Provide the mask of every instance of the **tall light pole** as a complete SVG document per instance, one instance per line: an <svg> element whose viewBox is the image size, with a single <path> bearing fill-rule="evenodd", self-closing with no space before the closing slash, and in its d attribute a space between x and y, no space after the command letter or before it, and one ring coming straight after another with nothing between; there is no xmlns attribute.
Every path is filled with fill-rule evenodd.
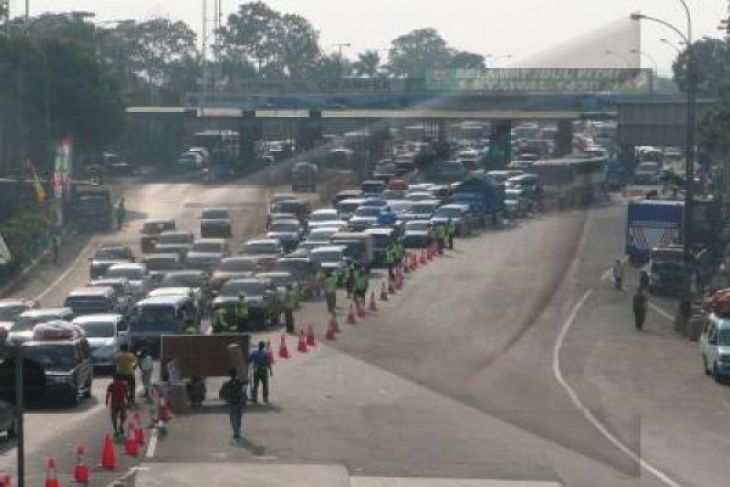
<svg viewBox="0 0 730 487"><path fill-rule="evenodd" d="M636 54L638 54L648 59L652 65L655 79L657 78L658 74L658 65L655 58L647 52L642 50L636 49L631 49L631 53Z"/></svg>
<svg viewBox="0 0 730 487"><path fill-rule="evenodd" d="M679 28L662 19L638 13L632 14L631 19L637 21L646 20L660 24L668 28L678 35L684 42L686 46L687 58L686 76L687 80L686 134L685 161L686 185L685 189L683 254L688 280L691 275L691 265L692 261L691 244L693 220L692 216L694 203L694 170L695 148L696 102L697 81L694 54L694 48L692 44L692 21L691 12L685 0L679 0L685 11L687 23L686 32L682 32Z"/></svg>
<svg viewBox="0 0 730 487"><path fill-rule="evenodd" d="M331 46L339 48L338 49L338 69L340 77L344 76L343 75L343 48L349 48L351 47L351 43L347 42L348 43L336 43Z"/></svg>
<svg viewBox="0 0 730 487"><path fill-rule="evenodd" d="M667 45L672 48L676 52L678 56L682 54L682 50L678 45L671 41L665 38L661 38L660 41L661 42Z"/></svg>

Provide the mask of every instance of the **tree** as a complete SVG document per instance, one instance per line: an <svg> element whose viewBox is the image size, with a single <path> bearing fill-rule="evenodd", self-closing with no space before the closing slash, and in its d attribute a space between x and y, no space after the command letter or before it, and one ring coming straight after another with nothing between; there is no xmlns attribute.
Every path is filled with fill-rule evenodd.
<svg viewBox="0 0 730 487"><path fill-rule="evenodd" d="M318 62L314 75L320 78L339 78L347 76L352 72L352 63L346 58L338 53L334 53L329 55L323 55Z"/></svg>
<svg viewBox="0 0 730 487"><path fill-rule="evenodd" d="M358 54L357 60L353 64L353 70L355 75L373 78L377 77L380 73L381 58L377 50L367 50Z"/></svg>
<svg viewBox="0 0 730 487"><path fill-rule="evenodd" d="M397 77L423 77L427 69L441 68L447 66L450 59L450 52L446 42L434 28L423 28L414 30L393 40L390 47L388 69Z"/></svg>
<svg viewBox="0 0 730 487"><path fill-rule="evenodd" d="M694 62L699 94L713 96L717 94L730 77L730 45L727 39L720 39L704 38L693 43ZM686 91L687 85L687 68L688 54L686 50L678 56L673 65L674 77L681 90Z"/></svg>
<svg viewBox="0 0 730 487"><path fill-rule="evenodd" d="M484 69L486 68L484 56L466 51L453 51L448 62L448 67L452 68L475 69Z"/></svg>
<svg viewBox="0 0 730 487"><path fill-rule="evenodd" d="M242 57L253 64L259 74L266 74L273 76L281 71L277 54L279 53L283 28L281 15L262 2L258 1L240 5L238 12L230 15L227 20L227 25L221 28L224 42L224 50L221 55L228 58Z"/></svg>
<svg viewBox="0 0 730 487"><path fill-rule="evenodd" d="M308 20L298 15L288 14L281 17L279 32L280 37L277 41L278 58L284 73L292 78L300 78L308 76L313 72L320 57L319 34Z"/></svg>
<svg viewBox="0 0 730 487"><path fill-rule="evenodd" d="M730 152L730 85L727 84L719 89L719 101L713 107L701 122L699 126L699 134L700 144L706 148L713 155L727 156Z"/></svg>

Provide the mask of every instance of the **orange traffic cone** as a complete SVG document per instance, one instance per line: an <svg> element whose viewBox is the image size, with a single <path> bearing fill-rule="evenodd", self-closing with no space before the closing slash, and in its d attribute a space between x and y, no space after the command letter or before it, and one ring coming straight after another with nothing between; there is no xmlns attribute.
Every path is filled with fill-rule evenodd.
<svg viewBox="0 0 730 487"><path fill-rule="evenodd" d="M380 300L383 301L387 301L388 299L388 292L385 281L382 281L381 284Z"/></svg>
<svg viewBox="0 0 730 487"><path fill-rule="evenodd" d="M426 249L422 249L420 257L420 263L421 265L425 265L427 263L426 252L427 252Z"/></svg>
<svg viewBox="0 0 730 487"><path fill-rule="evenodd" d="M306 339L306 344L308 347L312 347L316 346L315 341L315 337L312 325L310 324L308 328Z"/></svg>
<svg viewBox="0 0 730 487"><path fill-rule="evenodd" d="M329 323L329 326L333 329L335 333L340 333L341 331L335 313L332 313L331 316Z"/></svg>
<svg viewBox="0 0 730 487"><path fill-rule="evenodd" d="M134 425L133 421L129 421L127 427L127 435L124 444L123 450L125 454L136 457L139 453L139 446L135 437L134 430Z"/></svg>
<svg viewBox="0 0 730 487"><path fill-rule="evenodd" d="M144 429L142 426L142 420L140 412L135 412L133 416L134 421L135 425L134 431L135 439L139 445L143 445L146 441L146 437Z"/></svg>
<svg viewBox="0 0 730 487"><path fill-rule="evenodd" d="M374 291L371 291L369 306L369 310L372 311L377 311L377 307L375 298L375 294Z"/></svg>
<svg viewBox="0 0 730 487"><path fill-rule="evenodd" d="M159 400L158 415L158 421L162 421L164 424L170 420L170 414L169 407L167 403L166 399L163 395Z"/></svg>
<svg viewBox="0 0 730 487"><path fill-rule="evenodd" d="M297 349L300 352L305 353L308 351L307 346L306 340L305 338L304 331L303 328L300 332L298 344Z"/></svg>
<svg viewBox="0 0 730 487"><path fill-rule="evenodd" d="M73 472L73 476L74 482L79 483L89 483L89 471L88 467L83 460L83 456L85 452L85 448L79 444L76 449L76 453L77 457Z"/></svg>
<svg viewBox="0 0 730 487"><path fill-rule="evenodd" d="M336 339L336 332L333 326L332 327L332 322L330 322L327 328L325 336L325 339L329 341L335 341Z"/></svg>
<svg viewBox="0 0 730 487"><path fill-rule="evenodd" d="M105 469L112 470L116 468L115 454L112 439L110 434L106 433L104 437L102 453L100 466Z"/></svg>
<svg viewBox="0 0 730 487"><path fill-rule="evenodd" d="M357 322L355 315L354 305L355 304L351 303L347 317L347 323L351 325L355 325Z"/></svg>
<svg viewBox="0 0 730 487"><path fill-rule="evenodd" d="M362 318L361 319L366 317L366 313L364 307L364 303L361 302L360 298L357 298L355 302L356 304L356 309L358 318Z"/></svg>
<svg viewBox="0 0 730 487"><path fill-rule="evenodd" d="M395 294L396 292L396 291L393 280L389 278L388 281L388 293L391 294Z"/></svg>
<svg viewBox="0 0 730 487"><path fill-rule="evenodd" d="M54 457L47 458L45 467L46 471L46 478L44 483L44 487L60 487L60 484L57 478L56 469L56 462Z"/></svg>
<svg viewBox="0 0 730 487"><path fill-rule="evenodd" d="M280 358L286 359L290 358L290 356L286 342L286 338L285 334L282 334L281 337L280 345L278 353Z"/></svg>
<svg viewBox="0 0 730 487"><path fill-rule="evenodd" d="M11 484L11 476L8 474L0 474L0 487L12 487Z"/></svg>

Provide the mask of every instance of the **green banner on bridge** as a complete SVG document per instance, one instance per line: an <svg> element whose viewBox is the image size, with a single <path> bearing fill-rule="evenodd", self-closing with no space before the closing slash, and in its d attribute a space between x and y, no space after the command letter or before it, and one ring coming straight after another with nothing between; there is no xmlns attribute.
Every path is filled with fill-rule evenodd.
<svg viewBox="0 0 730 487"><path fill-rule="evenodd" d="M617 69L567 69L557 68L553 69L535 68L506 68L504 69L448 69L430 70L426 77L426 88L430 91L470 92L489 93L501 92L508 93L592 93L601 92L624 93L648 93L652 91L653 81L653 72L649 69L635 69L629 68Z"/></svg>

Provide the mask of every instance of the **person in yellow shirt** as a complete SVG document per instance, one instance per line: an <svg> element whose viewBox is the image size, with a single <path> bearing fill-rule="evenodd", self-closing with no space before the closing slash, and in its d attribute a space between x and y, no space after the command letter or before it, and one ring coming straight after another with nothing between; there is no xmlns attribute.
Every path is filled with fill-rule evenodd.
<svg viewBox="0 0 730 487"><path fill-rule="evenodd" d="M116 374L126 381L127 385L129 400L129 404L133 406L135 399L135 392L136 388L135 383L135 370L137 366L137 359L136 355L129 351L128 345L122 345L120 348L120 353L115 357Z"/></svg>

